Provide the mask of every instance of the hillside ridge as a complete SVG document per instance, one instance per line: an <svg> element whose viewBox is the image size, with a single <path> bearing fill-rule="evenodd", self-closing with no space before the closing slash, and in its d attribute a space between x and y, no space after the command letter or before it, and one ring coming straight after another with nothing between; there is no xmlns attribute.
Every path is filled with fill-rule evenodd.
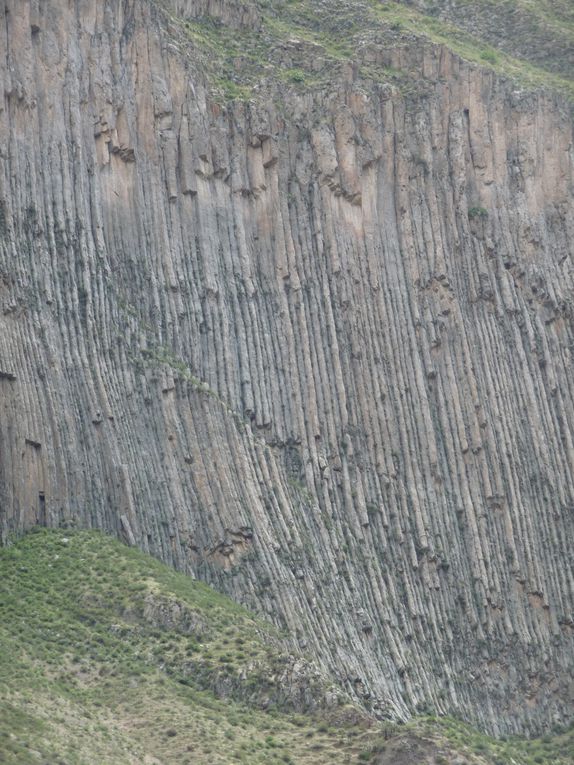
<svg viewBox="0 0 574 765"><path fill-rule="evenodd" d="M422 718L402 726L372 721L305 658L286 652L274 627L263 622L201 583L175 573L158 562L97 532L35 529L0 552L0 762L10 765L33 765L39 763L145 765L244 763L308 765L367 762L383 765L417 761L418 765L431 765L464 760L469 765L549 763L563 765L571 761L574 732L560 732L537 741L493 741L455 720Z"/></svg>

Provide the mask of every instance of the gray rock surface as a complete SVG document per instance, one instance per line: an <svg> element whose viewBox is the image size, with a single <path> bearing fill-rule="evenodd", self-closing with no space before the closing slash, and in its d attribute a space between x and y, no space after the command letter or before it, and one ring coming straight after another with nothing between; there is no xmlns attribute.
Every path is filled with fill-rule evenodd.
<svg viewBox="0 0 574 765"><path fill-rule="evenodd" d="M254 102L218 103L161 10L148 0L6 0L0 26L0 528L3 539L34 524L95 526L112 532L219 588L276 622L379 716L403 717L424 708L457 713L495 732L532 731L567 719L573 710L574 578L572 565L574 494L573 156L571 114L564 104L550 95L525 93L439 48L417 42L391 53L371 48L370 57L392 55L395 66L425 72L428 88L412 96L359 81L351 66L333 87L306 92L279 86ZM249 4L171 0L174 13L212 14L227 24L257 23Z"/></svg>

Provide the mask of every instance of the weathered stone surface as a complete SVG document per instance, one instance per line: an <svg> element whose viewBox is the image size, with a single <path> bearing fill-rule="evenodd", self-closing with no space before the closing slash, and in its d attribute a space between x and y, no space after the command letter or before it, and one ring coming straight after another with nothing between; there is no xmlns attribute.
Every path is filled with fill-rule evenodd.
<svg viewBox="0 0 574 765"><path fill-rule="evenodd" d="M572 124L568 109L550 96L521 93L442 50L423 44L370 54L427 74L428 92L408 98L385 87L367 89L352 73L329 91L299 94L285 90L257 103L217 104L150 2L7 0L0 30L0 521L3 538L35 523L73 523L111 530L178 567L207 580L279 623L379 715L405 716L418 707L457 712L497 732L533 730L572 713L574 460ZM174 9L191 15L211 12L216 4L173 1Z"/></svg>

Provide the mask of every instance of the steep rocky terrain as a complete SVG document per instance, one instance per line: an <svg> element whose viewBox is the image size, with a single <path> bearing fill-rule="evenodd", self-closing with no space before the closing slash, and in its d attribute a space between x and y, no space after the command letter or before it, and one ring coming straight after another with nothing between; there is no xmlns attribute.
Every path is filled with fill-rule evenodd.
<svg viewBox="0 0 574 765"><path fill-rule="evenodd" d="M574 729L538 740L507 739L497 742L455 719L419 717L407 724L376 723L327 680L306 657L286 651L278 631L203 584L172 571L151 558L97 532L37 530L0 552L0 763L7 765L176 765L285 765L328 765L369 762L373 765L464 765L570 765L574 751Z"/></svg>
<svg viewBox="0 0 574 765"><path fill-rule="evenodd" d="M571 561L574 501L572 120L566 68L520 60L521 46L493 55L484 38L452 37L452 29L401 4L142 0L6 0L0 28L0 523L3 540L33 524L89 526L108 530L266 615L379 717L405 718L417 710L459 714L494 733L533 732L568 722L573 711L574 579ZM442 10L456 24L456 2Z"/></svg>

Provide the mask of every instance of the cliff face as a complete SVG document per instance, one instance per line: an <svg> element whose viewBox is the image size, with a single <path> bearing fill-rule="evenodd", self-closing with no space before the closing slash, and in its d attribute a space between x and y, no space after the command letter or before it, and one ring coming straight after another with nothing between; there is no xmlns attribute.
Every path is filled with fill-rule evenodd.
<svg viewBox="0 0 574 765"><path fill-rule="evenodd" d="M551 95L529 94L441 48L406 37L396 48L364 47L363 64L418 72L425 86L408 91L363 80L350 62L333 85L309 90L277 84L250 102L223 103L213 98L176 17L211 14L228 26L257 25L258 11L250 5L172 1L167 12L150 2L75 0L7 0L0 36L0 521L3 537L35 524L71 523L108 529L269 615L379 715L403 716L421 707L457 712L496 732L535 730L572 713L574 460L572 122L567 107Z"/></svg>

